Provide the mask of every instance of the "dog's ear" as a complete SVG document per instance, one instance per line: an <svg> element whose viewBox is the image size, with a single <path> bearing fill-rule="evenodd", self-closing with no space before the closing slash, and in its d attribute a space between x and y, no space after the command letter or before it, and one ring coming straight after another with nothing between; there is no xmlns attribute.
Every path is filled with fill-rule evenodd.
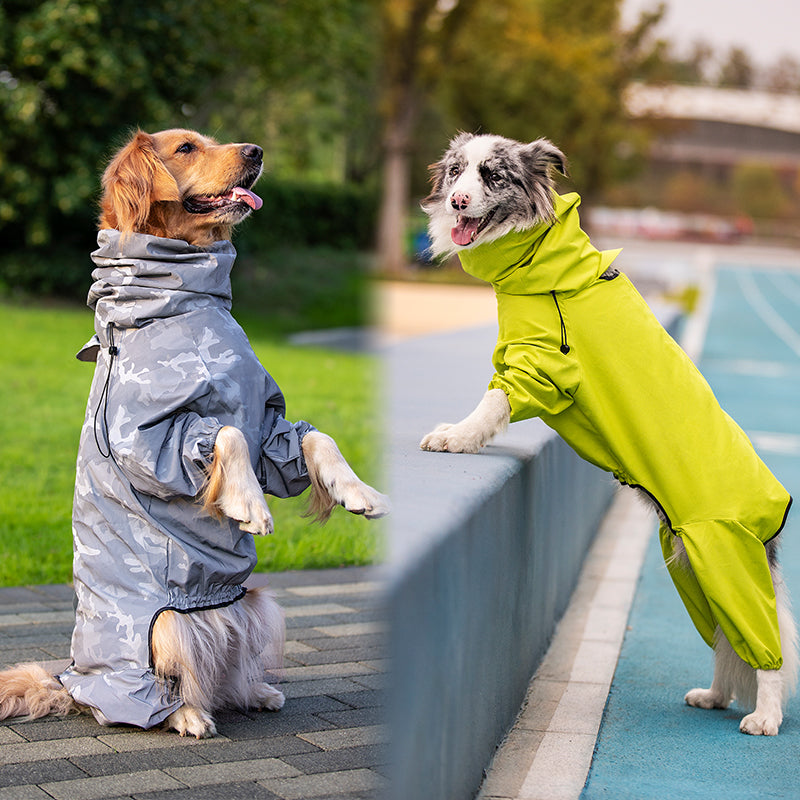
<svg viewBox="0 0 800 800"><path fill-rule="evenodd" d="M423 211L428 212L432 210L438 201L442 199L441 191L444 183L446 167L445 166L445 158L428 166L431 190L428 196L421 201L420 205Z"/></svg>
<svg viewBox="0 0 800 800"><path fill-rule="evenodd" d="M528 166L539 174L550 174L550 170L554 168L563 176L568 176L567 159L559 148L546 139L542 138L534 141L524 147L523 152Z"/></svg>
<svg viewBox="0 0 800 800"><path fill-rule="evenodd" d="M103 195L101 202L100 228L115 228L123 233L147 232L147 224L152 204L159 201L180 201L180 193L177 183L156 153L153 138L145 132L137 131L129 143L118 152L106 169L102 178Z"/></svg>
<svg viewBox="0 0 800 800"><path fill-rule="evenodd" d="M539 139L522 147L520 152L525 174L524 187L530 201L533 221L542 220L552 220L554 216L553 193L553 169L557 170L563 175L567 175L566 159L563 153L554 145L546 139Z"/></svg>

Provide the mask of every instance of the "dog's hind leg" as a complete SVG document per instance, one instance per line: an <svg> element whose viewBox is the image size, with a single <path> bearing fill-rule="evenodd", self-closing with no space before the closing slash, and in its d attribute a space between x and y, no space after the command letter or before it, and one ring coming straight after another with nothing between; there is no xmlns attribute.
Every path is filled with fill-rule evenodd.
<svg viewBox="0 0 800 800"><path fill-rule="evenodd" d="M754 685L754 670L737 656L728 641L717 628L715 648L715 667L711 686L707 689L697 688L690 690L685 696L685 702L692 706L707 709L726 709L730 704L734 696L735 688L745 683L749 679Z"/></svg>
<svg viewBox="0 0 800 800"><path fill-rule="evenodd" d="M500 389L490 389L484 396L473 412L460 422L455 424L444 423L439 425L421 440L420 448L429 451L459 453L476 453L495 436L507 428L510 418L510 407L506 394Z"/></svg>
<svg viewBox="0 0 800 800"><path fill-rule="evenodd" d="M740 731L753 735L777 735L783 716L782 710L783 680L779 670L757 670L757 701L755 710L740 721Z"/></svg>
<svg viewBox="0 0 800 800"><path fill-rule="evenodd" d="M189 735L199 739L212 737L216 735L216 728L211 716L201 709L197 707L185 704L169 715L164 726L169 730L174 730L182 737Z"/></svg>
<svg viewBox="0 0 800 800"><path fill-rule="evenodd" d="M181 736L192 735L199 739L215 736L216 730L211 714L215 705L214 698L222 679L220 654L227 650L229 637L227 628L213 610L184 614L171 610L165 610L159 614L152 626L151 643L155 675L165 683L174 682L184 704L166 718L165 727L176 730Z"/></svg>
<svg viewBox="0 0 800 800"><path fill-rule="evenodd" d="M270 592L263 588L249 589L243 599L233 605L213 612L223 617L231 632L228 650L225 654L225 678L219 686L218 705L242 710L253 709L276 711L283 707L285 699L281 692L266 682L266 677L279 671L282 663L285 635L284 613Z"/></svg>
<svg viewBox="0 0 800 800"><path fill-rule="evenodd" d="M796 687L799 662L797 647L797 630L788 595L777 560L773 552L770 565L776 598L783 664L779 670L755 670L757 686L755 701L755 710L741 720L740 730L751 735L777 735L783 716L782 710L788 699L794 692Z"/></svg>
<svg viewBox="0 0 800 800"><path fill-rule="evenodd" d="M776 598L783 664L779 670L756 670L739 657L721 632L717 631L715 650L715 672L711 687L707 689L695 689L686 694L687 704L704 708L726 708L734 696L742 706L756 709L741 720L740 731L753 735L776 735L782 722L782 709L796 686L798 669L797 632L787 593L777 561L773 556L770 565Z"/></svg>
<svg viewBox="0 0 800 800"><path fill-rule="evenodd" d="M302 441L302 448L312 485L313 492L309 507L309 515L316 517L320 521L325 521L336 505L341 505L349 512L371 518L381 517L389 513L389 499L359 479L340 452L334 440L330 437L318 431L311 431L305 435Z"/></svg>

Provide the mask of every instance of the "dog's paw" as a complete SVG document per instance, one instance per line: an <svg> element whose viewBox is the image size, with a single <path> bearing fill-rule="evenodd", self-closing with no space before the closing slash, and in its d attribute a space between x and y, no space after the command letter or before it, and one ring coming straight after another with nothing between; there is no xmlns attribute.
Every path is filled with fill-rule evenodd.
<svg viewBox="0 0 800 800"><path fill-rule="evenodd" d="M176 731L182 737L189 735L194 736L198 739L214 737L217 732L212 718L198 707L183 705L169 716L166 721L167 728Z"/></svg>
<svg viewBox="0 0 800 800"><path fill-rule="evenodd" d="M263 493L259 486L257 489L239 490L232 490L224 492L218 501L218 507L224 515L238 522L241 530L260 535L273 534L274 524Z"/></svg>
<svg viewBox="0 0 800 800"><path fill-rule="evenodd" d="M359 480L344 485L338 501L348 512L371 519L380 518L390 513L390 502L388 497Z"/></svg>
<svg viewBox="0 0 800 800"><path fill-rule="evenodd" d="M757 708L754 712L746 716L741 720L739 728L741 732L751 735L759 735L774 736L778 734L783 716L760 712Z"/></svg>
<svg viewBox="0 0 800 800"><path fill-rule="evenodd" d="M251 704L253 708L270 711L277 711L281 709L285 702L285 697L282 692L276 689L268 683L262 683L256 685L253 689Z"/></svg>
<svg viewBox="0 0 800 800"><path fill-rule="evenodd" d="M481 448L483 444L481 435L461 424L453 424L445 423L439 425L430 433L423 438L420 444L421 449L434 452L469 453L477 453Z"/></svg>
<svg viewBox="0 0 800 800"><path fill-rule="evenodd" d="M697 688L689 691L686 695L684 699L687 704L691 706L707 709L724 709L728 707L729 701L716 691L708 689Z"/></svg>

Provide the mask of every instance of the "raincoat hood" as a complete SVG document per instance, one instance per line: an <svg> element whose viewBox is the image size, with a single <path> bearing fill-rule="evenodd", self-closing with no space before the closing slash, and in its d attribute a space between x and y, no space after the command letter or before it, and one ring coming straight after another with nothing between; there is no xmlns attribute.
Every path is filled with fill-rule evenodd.
<svg viewBox="0 0 800 800"><path fill-rule="evenodd" d="M165 609L185 611L224 606L239 600L245 592L242 584L257 563L253 536L228 519L218 520L202 512L196 498L204 485L218 430L226 424L240 428L247 441L254 470L264 492L283 497L301 494L310 484L301 446L303 436L313 428L307 423L286 421L284 395L261 365L242 330L230 315L230 272L236 253L230 242L218 242L204 250L183 242L140 234L123 237L115 230L100 231L88 304L95 310L95 335L78 355L80 361L97 361L78 453L73 513L74 583L77 597L76 620L71 652L74 664L59 677L76 700L92 708L98 721L152 727L181 705L169 686L156 680L151 666L150 633L154 619Z"/></svg>
<svg viewBox="0 0 800 800"><path fill-rule="evenodd" d="M578 209L581 199L576 193L564 195L554 194L554 220L543 222L525 231L513 231L504 237L459 252L459 258L465 272L489 283L499 292L522 295L543 294L551 292L575 292L594 282L606 271L621 250L599 251L592 245L587 234L581 229Z"/></svg>
<svg viewBox="0 0 800 800"><path fill-rule="evenodd" d="M230 275L236 255L235 247L228 241L220 241L204 249L190 245L183 241L140 234L123 235L117 230L101 230L98 235L98 249L91 254L96 267L92 274L94 280L86 304L95 311L100 326L112 321L119 327L137 327L147 320L175 316L197 308L218 305L226 310L231 308L231 290Z"/></svg>

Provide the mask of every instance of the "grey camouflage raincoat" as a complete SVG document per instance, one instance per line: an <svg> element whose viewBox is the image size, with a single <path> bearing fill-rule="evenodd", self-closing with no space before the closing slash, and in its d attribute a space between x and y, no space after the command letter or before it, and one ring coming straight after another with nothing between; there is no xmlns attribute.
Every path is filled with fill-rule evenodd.
<svg viewBox="0 0 800 800"><path fill-rule="evenodd" d="M89 706L103 724L126 723L148 728L161 722L182 703L152 674L150 628L162 609L185 611L225 606L244 596L243 582L257 563L253 538L228 519L219 521L203 513L195 497L201 491L218 430L225 425L237 426L246 436L257 477L265 492L281 497L298 495L310 485L300 443L311 425L286 422L284 398L275 382L258 361L241 329L231 316L230 272L236 253L231 243L223 240L203 250L181 241L134 233L123 241L116 230L101 230L92 258L97 267L87 303L95 310L95 337L77 354L80 360L97 362L80 443L73 513L76 620L71 653L74 662L59 678L76 701Z"/></svg>

